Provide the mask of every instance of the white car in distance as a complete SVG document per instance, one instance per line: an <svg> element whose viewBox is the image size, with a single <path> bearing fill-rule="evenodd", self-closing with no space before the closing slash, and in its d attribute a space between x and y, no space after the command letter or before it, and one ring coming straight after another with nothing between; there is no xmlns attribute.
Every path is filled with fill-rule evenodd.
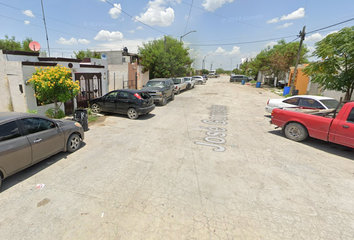
<svg viewBox="0 0 354 240"><path fill-rule="evenodd" d="M199 85L200 84L206 83L206 80L201 76L193 76L194 81L195 79L195 84Z"/></svg>
<svg viewBox="0 0 354 240"><path fill-rule="evenodd" d="M195 80L191 77L184 77L185 82L187 82L187 89L191 89L194 88L195 84Z"/></svg>
<svg viewBox="0 0 354 240"><path fill-rule="evenodd" d="M174 85L174 91L176 95L180 94L180 92L187 89L188 84L184 79L183 77L177 77L179 78L174 78L172 79L174 83L175 87Z"/></svg>

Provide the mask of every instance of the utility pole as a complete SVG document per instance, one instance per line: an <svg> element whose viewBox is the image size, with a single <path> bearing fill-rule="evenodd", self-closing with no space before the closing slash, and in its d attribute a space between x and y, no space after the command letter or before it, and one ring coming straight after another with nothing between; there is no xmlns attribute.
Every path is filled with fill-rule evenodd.
<svg viewBox="0 0 354 240"><path fill-rule="evenodd" d="M48 52L49 58L50 56L50 50L48 36L46 22L44 12L43 1L41 0L41 4L42 8L43 18L45 29L47 44Z"/></svg>
<svg viewBox="0 0 354 240"><path fill-rule="evenodd" d="M301 37L298 52L296 62L293 75L291 79L290 86L290 94L293 95L294 89L295 91L294 86L295 79L297 72L297 67L299 62L299 58L300 58L302 44L305 38L306 32L305 34L305 30L306 26L304 26L302 31L300 31L300 33L299 37Z"/></svg>

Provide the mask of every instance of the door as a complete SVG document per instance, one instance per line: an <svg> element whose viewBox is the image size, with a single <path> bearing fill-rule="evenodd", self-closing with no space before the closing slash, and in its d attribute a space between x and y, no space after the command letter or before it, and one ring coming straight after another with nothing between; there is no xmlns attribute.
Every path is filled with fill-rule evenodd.
<svg viewBox="0 0 354 240"><path fill-rule="evenodd" d="M104 96L102 107L102 111L112 112L116 112L117 111L116 107L116 103L118 92L116 91L108 93L105 97Z"/></svg>
<svg viewBox="0 0 354 240"><path fill-rule="evenodd" d="M132 105L132 101L130 97L128 92L120 91L118 94L116 108L117 106L117 112L125 114L130 106Z"/></svg>
<svg viewBox="0 0 354 240"><path fill-rule="evenodd" d="M0 166L5 172L8 175L30 165L32 161L31 152L31 145L29 141L26 136L22 135L16 122L14 121L0 125Z"/></svg>
<svg viewBox="0 0 354 240"><path fill-rule="evenodd" d="M64 137L63 131L53 122L49 120L40 118L27 118L23 119L20 119L28 133L27 137L32 147L32 164L41 160L63 150L66 143Z"/></svg>
<svg viewBox="0 0 354 240"><path fill-rule="evenodd" d="M349 113L347 118L341 119L334 119L332 124L330 137L330 141L346 146L354 148L354 108L350 109L352 110L348 110ZM348 114L344 114L345 117Z"/></svg>

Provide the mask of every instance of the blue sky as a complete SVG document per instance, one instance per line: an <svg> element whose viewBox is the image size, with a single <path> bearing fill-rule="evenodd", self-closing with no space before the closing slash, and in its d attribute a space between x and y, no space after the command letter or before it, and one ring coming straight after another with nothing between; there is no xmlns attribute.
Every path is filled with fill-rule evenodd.
<svg viewBox="0 0 354 240"><path fill-rule="evenodd" d="M124 47L128 48L129 52L137 53L138 46L145 42L160 38L164 35L170 35L178 39L183 35L194 30L183 38L183 43L189 46L191 56L195 60L193 67L199 70L202 66L202 60L205 59L205 67L215 69L220 67L227 70L234 67L244 59L256 56L261 50L283 38L288 42L293 41L306 24L306 32L310 32L305 41L310 50L313 50L314 43L334 31L338 31L342 28L354 25L353 21L320 31L315 30L350 19L354 17L354 0L299 0L295 1L283 0L140 0L43 0L45 14L48 31L50 51L52 57L69 57L74 56L73 51L89 49L94 50L120 50ZM0 39L6 35L13 36L20 42L28 36L41 44L43 50L47 50L47 46L41 4L41 0L0 0Z"/></svg>

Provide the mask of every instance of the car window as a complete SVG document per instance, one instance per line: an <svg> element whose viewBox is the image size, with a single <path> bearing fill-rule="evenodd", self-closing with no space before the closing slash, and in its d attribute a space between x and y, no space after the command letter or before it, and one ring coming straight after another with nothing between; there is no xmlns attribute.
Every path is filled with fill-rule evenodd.
<svg viewBox="0 0 354 240"><path fill-rule="evenodd" d="M17 125L15 121L14 121L12 122L11 122L4 124L0 126L0 143L1 141L5 141L7 140L16 138L21 136L21 134Z"/></svg>
<svg viewBox="0 0 354 240"><path fill-rule="evenodd" d="M21 120L25 127L28 133L30 134L43 131L50 129L55 128L55 126L54 122L45 119L37 118L27 118L25 119L21 119Z"/></svg>
<svg viewBox="0 0 354 240"><path fill-rule="evenodd" d="M299 98L289 98L291 99L287 99L283 101L285 103L294 105L298 105L298 102Z"/></svg>
<svg viewBox="0 0 354 240"><path fill-rule="evenodd" d="M313 99L304 98L300 99L298 106L299 105L300 107L304 107L320 109L324 109L324 108L320 103Z"/></svg>
<svg viewBox="0 0 354 240"><path fill-rule="evenodd" d="M327 100L323 100L319 101L323 103L321 104L323 104L329 109L334 109L339 105L339 101L338 101L334 99L325 99Z"/></svg>
<svg viewBox="0 0 354 240"><path fill-rule="evenodd" d="M112 93L108 93L105 98L105 99L110 100L112 100L116 99L117 95L117 92L110 92Z"/></svg>
<svg viewBox="0 0 354 240"><path fill-rule="evenodd" d="M351 112L350 112L346 121L352 123L354 123L354 108L352 108Z"/></svg>
<svg viewBox="0 0 354 240"><path fill-rule="evenodd" d="M118 99L129 99L129 93L127 92L119 92L118 97Z"/></svg>
<svg viewBox="0 0 354 240"><path fill-rule="evenodd" d="M174 84L180 84L181 83L181 79L173 79Z"/></svg>

